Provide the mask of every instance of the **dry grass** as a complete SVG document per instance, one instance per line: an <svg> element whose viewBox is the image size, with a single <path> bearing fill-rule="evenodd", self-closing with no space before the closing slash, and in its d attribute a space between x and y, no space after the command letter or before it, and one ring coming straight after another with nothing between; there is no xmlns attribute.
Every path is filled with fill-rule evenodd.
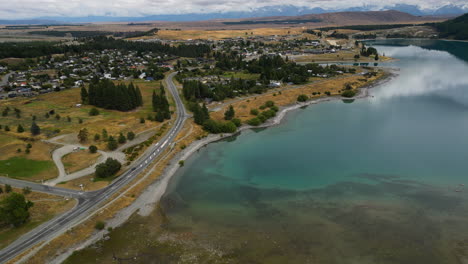
<svg viewBox="0 0 468 264"><path fill-rule="evenodd" d="M89 140L84 145L96 144L101 149L105 149L106 145L103 141L93 142L94 134L101 134L104 128L108 131L109 136L117 137L120 132L126 134L130 131L137 133L147 130L160 123L147 120L144 124L139 123L141 117L145 118L149 115L155 116L152 110L151 95L154 89L159 88L159 82L148 82L137 80L133 82L140 87L145 106L130 112L122 112L110 110L100 109L100 116L89 116L89 111L93 106L75 107L80 101L80 89L74 88L60 92L41 95L33 98L16 98L3 101L0 110L7 106L12 109L9 115L1 118L0 123L4 128L7 124L11 131L0 130L0 161L14 157L24 157L28 159L52 161L51 152L56 146L40 142L43 139L62 134L77 133L81 128L86 128L89 133ZM41 128L41 135L33 137L29 131L33 116L37 117L36 122ZM55 168L41 175L32 175L31 179L49 179L57 176L57 172ZM29 143L33 145L30 154L24 154L25 147ZM21 117L17 118L13 112L14 107L21 110ZM16 133L17 126L21 124L26 131L22 133ZM44 116L51 110L56 110L48 119ZM59 114L61 118L57 121L55 114ZM82 124L78 123L79 118L83 120ZM18 148L22 149L21 153L16 152ZM66 117L71 117L70 123Z"/></svg>
<svg viewBox="0 0 468 264"><path fill-rule="evenodd" d="M26 198L34 203L34 205L30 210L30 222L19 228L0 227L0 248L4 247L32 229L59 214L69 210L75 205L75 200L38 192L32 192L26 195ZM13 188L14 192L22 193L22 189ZM0 200L8 194L4 193L0 195Z"/></svg>
<svg viewBox="0 0 468 264"><path fill-rule="evenodd" d="M268 101L272 101L279 106L286 106L291 105L297 102L297 97L302 94L309 96L309 98L317 98L321 96L325 96L325 92L330 92L332 96L341 94L342 91L346 84L351 84L355 89L366 85L383 76L384 72L380 72L376 77L368 78L356 75L346 76L338 78L321 81L307 85L291 87L286 87L281 89L277 89L274 91L251 98L231 103L236 113L236 117L244 121L248 120L256 116L250 114L251 109L258 109ZM222 110L210 113L212 118L218 120L223 120L225 111L230 104L226 104ZM320 93L320 95L312 95L313 92Z"/></svg>
<svg viewBox="0 0 468 264"><path fill-rule="evenodd" d="M297 62L341 62L339 61L346 62L367 62L371 63L391 60L392 58L381 56L379 56L379 61L375 61L374 56L368 57L360 57L358 60L353 57L360 52L357 50L341 50L336 53L316 54L308 54L304 55L290 56L290 60L291 59Z"/></svg>
<svg viewBox="0 0 468 264"><path fill-rule="evenodd" d="M256 28L256 29L234 30L236 29L228 30L165 30L161 30L155 35L162 39L174 39L178 40L183 39L218 39L231 38L253 36L259 36L282 35L294 35L298 34L302 35L303 28Z"/></svg>
<svg viewBox="0 0 468 264"><path fill-rule="evenodd" d="M81 190L81 186L83 186L83 190L86 191L93 191L101 189L107 186L110 182L108 181L94 181L94 174L91 174L80 178L62 183L60 183L56 186L58 187L77 190Z"/></svg>
<svg viewBox="0 0 468 264"><path fill-rule="evenodd" d="M91 166L96 163L100 156L100 154L98 153L90 153L89 151L81 150L77 152L73 152L64 156L62 159L67 175L68 174L87 168Z"/></svg>
<svg viewBox="0 0 468 264"><path fill-rule="evenodd" d="M147 187L162 174L165 168L169 165L171 161L181 148L182 145L189 145L207 134L200 126L194 124L192 118L184 123L184 128L176 137L177 144L173 149L165 151L156 162L156 165L150 175L143 179L140 177L127 186L133 186L127 190L123 190L113 196L116 197L123 193L125 194L105 207L81 224L73 228L50 242L42 248L32 258L28 260L28 263L46 263L54 256L61 253L68 248L90 237L95 231L94 226L97 221L105 221L114 216L117 212L130 205ZM132 184L141 179L134 187ZM139 175L144 175L144 172Z"/></svg>

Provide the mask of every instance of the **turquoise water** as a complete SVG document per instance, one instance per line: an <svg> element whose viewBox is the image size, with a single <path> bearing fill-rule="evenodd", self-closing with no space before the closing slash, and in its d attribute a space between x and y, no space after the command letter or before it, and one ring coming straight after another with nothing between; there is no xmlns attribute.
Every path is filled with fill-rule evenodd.
<svg viewBox="0 0 468 264"><path fill-rule="evenodd" d="M190 158L174 178L162 204L169 221L167 231L189 230L197 243L214 246L223 252L231 263L458 263L468 260L468 208L467 204L468 178L468 43L433 41L401 41L373 42L379 53L399 59L384 66L400 68L398 77L371 91L371 97L348 104L338 101L318 104L290 113L280 126L254 131L242 132L238 137L208 145Z"/></svg>

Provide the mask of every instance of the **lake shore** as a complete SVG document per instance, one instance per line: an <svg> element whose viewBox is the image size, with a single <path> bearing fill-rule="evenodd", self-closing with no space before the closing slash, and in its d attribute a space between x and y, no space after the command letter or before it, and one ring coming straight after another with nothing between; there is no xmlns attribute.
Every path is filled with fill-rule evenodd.
<svg viewBox="0 0 468 264"><path fill-rule="evenodd" d="M166 192L170 181L180 166L178 162L190 158L195 152L211 143L226 139L227 138L238 135L243 131L256 128L264 128L279 125L283 122L286 115L288 112L313 104L317 104L321 102L327 102L336 100L351 99L338 96L332 96L330 97L322 97L302 103L297 103L279 108L280 109L276 116L259 126L253 126L245 125L239 128L237 132L230 134L223 134L219 135L211 134L206 137L192 143L184 149L179 151L171 160L157 180L147 187L143 193L130 205L119 212L110 220L106 224L107 227L116 228L124 224L135 212L142 216L148 216L154 209L157 204ZM102 239L107 239L108 230L102 230L93 235L85 241L74 246L55 258L51 263L60 263L67 259L73 252L87 247ZM358 94L350 100L369 98L369 89L379 86L391 80L397 75L397 71L393 70L388 70L386 74L381 78L367 85L360 88Z"/></svg>

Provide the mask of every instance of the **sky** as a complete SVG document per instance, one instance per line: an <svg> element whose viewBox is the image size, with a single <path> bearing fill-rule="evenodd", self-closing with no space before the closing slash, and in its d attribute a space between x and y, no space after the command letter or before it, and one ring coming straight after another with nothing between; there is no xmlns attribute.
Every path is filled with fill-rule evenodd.
<svg viewBox="0 0 468 264"><path fill-rule="evenodd" d="M468 7L468 0L0 0L0 19L12 19L63 16L73 17L94 16L140 16L166 14L203 13L238 11L247 11L253 9L267 6L284 5L290 5L312 7L320 7L324 9L332 9L352 7L368 5L378 7L382 7L397 4L406 4L417 5L421 8L426 9L435 9L442 6L450 4L459 5Z"/></svg>

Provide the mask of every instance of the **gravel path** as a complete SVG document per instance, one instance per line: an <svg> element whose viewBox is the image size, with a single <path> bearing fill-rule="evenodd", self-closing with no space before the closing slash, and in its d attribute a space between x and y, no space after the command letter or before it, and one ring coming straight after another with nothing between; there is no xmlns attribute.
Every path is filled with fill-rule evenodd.
<svg viewBox="0 0 468 264"><path fill-rule="evenodd" d="M89 167L73 173L69 174L66 173L62 158L66 155L73 152L78 149L83 148L87 149L87 147L76 143L76 134L68 134L55 137L44 141L55 144L62 145L63 146L53 151L52 156L54 162L59 172L58 178L48 180L45 184L53 186L61 182L64 182L76 179L89 175L95 172L95 167L99 164L103 162L108 158L112 158L117 160L123 164L126 162L126 156L122 151L127 148L137 145L145 141L155 134L159 126L149 129L138 134L135 139L122 145L114 152L97 150L101 155L95 164ZM70 141L70 145L66 143Z"/></svg>

